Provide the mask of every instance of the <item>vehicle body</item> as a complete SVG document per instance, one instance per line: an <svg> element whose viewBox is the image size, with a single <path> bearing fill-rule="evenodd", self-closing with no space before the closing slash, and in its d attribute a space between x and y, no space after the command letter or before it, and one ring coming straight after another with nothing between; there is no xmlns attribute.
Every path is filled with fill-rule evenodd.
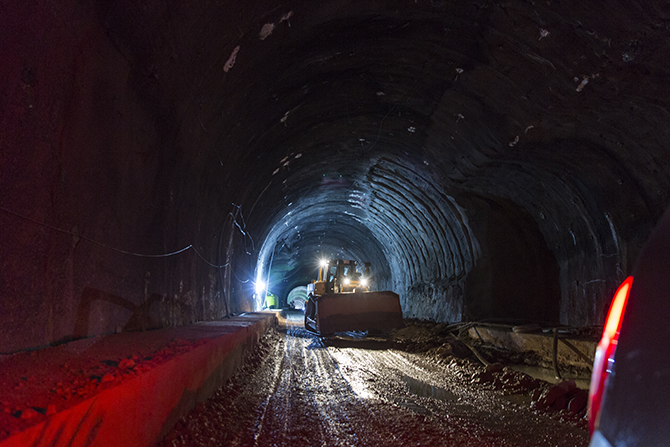
<svg viewBox="0 0 670 447"><path fill-rule="evenodd" d="M358 272L356 260L332 260L322 262L317 279L307 286L308 297L305 306L305 329L321 335L347 331L380 331L404 326L398 294L388 291L371 292L370 263L365 263L364 273Z"/></svg>
<svg viewBox="0 0 670 447"><path fill-rule="evenodd" d="M622 285L615 295L596 356L591 383L589 415L592 434L590 447L610 447L661 446L670 445L670 209L660 221L639 257L631 276Z"/></svg>

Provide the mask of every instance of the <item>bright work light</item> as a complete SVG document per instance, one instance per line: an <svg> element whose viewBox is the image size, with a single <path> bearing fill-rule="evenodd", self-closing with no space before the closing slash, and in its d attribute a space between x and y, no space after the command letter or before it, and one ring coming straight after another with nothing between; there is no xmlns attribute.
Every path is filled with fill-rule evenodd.
<svg viewBox="0 0 670 447"><path fill-rule="evenodd" d="M255 287L255 291L257 295L259 295L263 293L265 289L265 283L262 281L257 281Z"/></svg>

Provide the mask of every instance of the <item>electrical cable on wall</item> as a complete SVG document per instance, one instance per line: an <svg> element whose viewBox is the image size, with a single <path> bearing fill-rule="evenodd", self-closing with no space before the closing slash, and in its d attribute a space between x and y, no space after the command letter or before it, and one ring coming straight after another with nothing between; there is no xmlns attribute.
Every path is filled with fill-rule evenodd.
<svg viewBox="0 0 670 447"><path fill-rule="evenodd" d="M251 250L255 252L255 247L253 239L246 231L246 223L243 215L241 211L241 206L234 203L231 204L238 209L235 215L231 212L229 214L232 218L234 223L245 238L245 250L247 255L252 255L247 248L247 242L246 244L247 237L251 242ZM238 214L242 221L242 226L237 222L237 218Z"/></svg>
<svg viewBox="0 0 670 447"><path fill-rule="evenodd" d="M212 267L215 268L220 269L228 266L230 264L228 263L221 265L216 265L210 262L202 255L196 250L194 246L190 245L192 246L190 246L197 255L199 257L206 263Z"/></svg>
<svg viewBox="0 0 670 447"><path fill-rule="evenodd" d="M250 282L250 279L243 280L239 278L239 277L233 270L233 275L237 280L238 281L243 284L246 284Z"/></svg>
<svg viewBox="0 0 670 447"><path fill-rule="evenodd" d="M77 234L67 230L42 222L33 219L14 212L1 206L0 210L6 213L46 228L88 241L108 249L121 253L138 257L153 258L163 258L177 255L191 249L206 263L212 267L220 269L228 266L228 263L221 265L217 265L213 264L203 257L195 248L192 244L178 250L172 252L159 254L146 254L133 252L120 249L106 244L83 235Z"/></svg>

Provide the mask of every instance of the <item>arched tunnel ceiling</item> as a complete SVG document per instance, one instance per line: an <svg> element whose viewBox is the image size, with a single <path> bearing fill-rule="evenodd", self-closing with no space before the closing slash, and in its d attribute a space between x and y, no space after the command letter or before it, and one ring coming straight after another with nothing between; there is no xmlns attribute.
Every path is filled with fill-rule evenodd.
<svg viewBox="0 0 670 447"><path fill-rule="evenodd" d="M575 325L600 324L610 295L629 270L648 233L668 203L668 33L670 8L663 2L610 2L597 5L568 1L332 1L315 3L266 0L261 2L201 1L176 6L157 1L73 2L8 7L5 16L3 117L4 148L33 147L33 167L18 149L6 150L1 163L17 167L5 180L4 224L24 242L38 237L51 242L4 273L12 297L33 296L26 310L54 323L48 334L33 334L16 346L125 327L173 325L253 309L253 281L266 275L280 296L312 279L319 257L340 257L372 262L377 287L399 292L406 316L446 321L487 318L532 319ZM48 291L20 286L32 275L34 258L67 265L42 274ZM191 244L196 255L181 254L158 260L105 252L107 246L134 253L166 253ZM91 302L127 300L126 311L102 306L94 318L80 309L93 289ZM70 249L68 240L46 228L56 228L78 243L80 234L104 244ZM9 244L2 249L7 260L26 248ZM26 217L50 227L23 228ZM21 339L18 322L7 336ZM31 203L17 198L30 191ZM40 192L50 184L50 198Z"/></svg>
<svg viewBox="0 0 670 447"><path fill-rule="evenodd" d="M302 16L299 8L277 10L272 34L249 45L249 55L244 59L245 42L241 43L234 69L245 82L234 88L258 105L248 108L246 123L260 123L249 131L251 142L245 160L258 164L254 211L281 218L259 224L262 229L281 227L281 240L290 239L298 265L315 262L314 248L328 241L334 256L346 250L355 258L390 264L390 278L385 271L383 286L402 292L425 283L434 295L449 296L445 288L459 283L480 257L478 239L468 221L468 207L476 208L481 200L509 200L524 209L563 268L563 294L566 299L570 282L602 281L601 294L620 278L629 256L618 251L619 237L613 219L625 219L623 213L659 213L649 201L665 202L665 197L648 197L642 192L651 166L641 161L629 134L640 129L621 129L621 122L630 122L631 109L622 90L630 92L629 102L643 94L633 72L653 63L654 55L641 48L642 23L634 24L629 11L611 11L612 17L602 22L596 12L565 5L424 3L411 5L351 5L331 15ZM425 308L415 313L434 318L449 318L462 309L433 313ZM598 267L570 262L575 257L598 259ZM562 315L548 318L568 320L571 310L564 306ZM310 279L299 274L289 288ZM660 11L646 10L648 20ZM591 308L586 319L598 318ZM425 307L435 306L433 295Z"/></svg>

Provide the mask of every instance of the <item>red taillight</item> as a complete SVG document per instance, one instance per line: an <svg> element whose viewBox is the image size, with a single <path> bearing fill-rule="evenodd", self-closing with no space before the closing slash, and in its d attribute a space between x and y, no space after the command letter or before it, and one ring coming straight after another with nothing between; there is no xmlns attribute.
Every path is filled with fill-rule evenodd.
<svg viewBox="0 0 670 447"><path fill-rule="evenodd" d="M607 378L611 372L611 368L613 363L621 325L631 287L633 282L633 277L629 276L621 285L616 292L611 304L604 328L602 337L597 348L594 363L589 395L589 408L588 412L590 433L593 434L597 426L602 398Z"/></svg>

